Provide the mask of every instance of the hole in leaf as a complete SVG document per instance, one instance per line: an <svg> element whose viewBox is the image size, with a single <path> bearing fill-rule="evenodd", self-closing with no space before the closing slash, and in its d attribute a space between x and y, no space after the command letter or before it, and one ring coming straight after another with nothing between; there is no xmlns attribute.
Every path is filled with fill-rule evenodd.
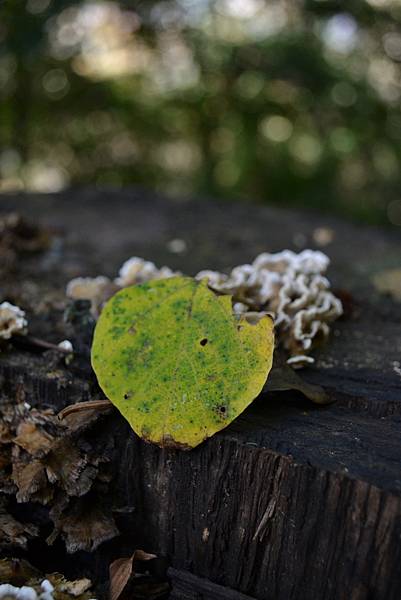
<svg viewBox="0 0 401 600"><path fill-rule="evenodd" d="M203 338L200 342L201 347L202 346L204 346L208 343L208 339L207 338Z"/></svg>

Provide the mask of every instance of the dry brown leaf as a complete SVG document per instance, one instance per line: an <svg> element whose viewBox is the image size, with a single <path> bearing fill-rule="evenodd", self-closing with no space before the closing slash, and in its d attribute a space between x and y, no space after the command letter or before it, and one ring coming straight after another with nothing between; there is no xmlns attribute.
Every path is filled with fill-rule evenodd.
<svg viewBox="0 0 401 600"><path fill-rule="evenodd" d="M41 573L28 562L23 559L15 558L11 559L0 559L0 582L7 582L15 586L20 586L25 585L26 582L31 579L40 577Z"/></svg>
<svg viewBox="0 0 401 600"><path fill-rule="evenodd" d="M80 452L80 449L74 444L73 440L65 439L58 443L45 459L46 472L49 480L52 484L58 482L68 495L73 496L81 496L89 491L97 474L97 467L88 464L89 458L87 454Z"/></svg>
<svg viewBox="0 0 401 600"><path fill-rule="evenodd" d="M147 553L139 549L134 551L131 557L118 559L114 561L111 564L109 568L110 582L110 600L118 600L125 589L129 581L134 575L134 561L147 561L156 558L156 555Z"/></svg>
<svg viewBox="0 0 401 600"><path fill-rule="evenodd" d="M300 392L311 401L316 404L324 405L332 403L333 399L328 394L321 386L307 382L301 377L289 366L284 364L285 365L274 366L264 387L264 392L270 392L296 390Z"/></svg>
<svg viewBox="0 0 401 600"><path fill-rule="evenodd" d="M3 422L4 423L0 423L0 444L10 444L13 440L14 436L13 436L11 431L9 425Z"/></svg>
<svg viewBox="0 0 401 600"><path fill-rule="evenodd" d="M49 517L53 522L55 529L49 540L50 544L59 534L65 539L68 551L73 552L79 549L92 550L104 541L119 534L111 515L101 507L97 499L107 493L108 485L114 475L110 467L114 449L114 440L105 427L96 425L100 415L93 411L68 415L62 423L54 415L47 412L29 408L23 403L0 406L1 436L4 443L0 443L0 491L16 494L18 502L38 502L45 505L51 503ZM2 537L10 536L13 532L7 530ZM25 538L18 541L24 545ZM83 503L77 502L80 497Z"/></svg>
<svg viewBox="0 0 401 600"><path fill-rule="evenodd" d="M70 554L79 550L93 551L102 543L118 535L119 533L112 516L102 507L95 503L93 498L84 497L74 501L73 506L69 505L66 510L61 512L56 508L51 510L50 514L55 525L55 530L48 539L48 543L52 543L59 533L65 541L67 550Z"/></svg>
<svg viewBox="0 0 401 600"><path fill-rule="evenodd" d="M49 488L44 467L39 461L35 460L23 466L20 464L14 462L13 471L13 479L18 488L17 497L18 502L27 502L31 500L37 500L41 499L45 505L53 496L53 491Z"/></svg>
<svg viewBox="0 0 401 600"><path fill-rule="evenodd" d="M18 426L17 433L17 437L13 440L15 444L21 447L31 455L34 456L41 456L47 453L51 448L54 441L54 438L45 431L39 428L37 424L33 422L23 422Z"/></svg>

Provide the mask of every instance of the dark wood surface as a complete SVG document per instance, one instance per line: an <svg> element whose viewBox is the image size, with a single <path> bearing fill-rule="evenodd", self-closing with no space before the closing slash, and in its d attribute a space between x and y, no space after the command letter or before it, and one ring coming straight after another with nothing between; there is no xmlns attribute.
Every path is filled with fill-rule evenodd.
<svg viewBox="0 0 401 600"><path fill-rule="evenodd" d="M54 228L56 241L45 255L26 259L17 277L24 282L26 302L34 333L59 341L64 332L60 313L48 321L45 311L33 317L28 295L60 293L68 280L77 275L115 275L123 260L135 254L192 274L203 268L225 269L252 260L259 252L313 246L316 227L329 227L334 233L334 241L322 249L333 259L328 277L346 301L347 317L335 323L330 343L316 353L317 364L304 372L304 377L325 387L336 403L327 407L315 407L296 393L264 394L228 428L189 453L160 450L138 440L119 415L110 416L110 430L116 441L120 464L115 483L115 503L132 508L122 531L125 542L135 537L150 550L167 556L173 566L259 599L379 598L398 599L401 595L401 377L398 369L401 358L401 311L398 302L377 292L371 278L385 269L400 266L401 236L397 231L358 226L328 216L246 205L200 202L172 202L144 191L102 192L83 190L54 196L0 197L0 210L15 210ZM50 375L44 356L17 350L0 357L4 395L23 389L28 401L60 407L91 396L96 386L90 373L72 366ZM167 243L174 238L185 239L188 251L179 255L169 252ZM14 298L16 280L2 282L1 297Z"/></svg>
<svg viewBox="0 0 401 600"><path fill-rule="evenodd" d="M254 600L250 597L230 589L211 583L209 580L197 577L185 571L178 571L171 568L168 572L172 587L172 592L170 596L170 600Z"/></svg>

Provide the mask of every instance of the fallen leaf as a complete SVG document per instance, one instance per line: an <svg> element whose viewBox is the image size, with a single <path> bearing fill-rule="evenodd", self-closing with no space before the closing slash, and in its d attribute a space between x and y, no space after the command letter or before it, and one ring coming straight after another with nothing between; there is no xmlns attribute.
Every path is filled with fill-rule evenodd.
<svg viewBox="0 0 401 600"><path fill-rule="evenodd" d="M114 561L109 567L110 583L110 600L118 600L125 589L129 581L134 575L134 561L147 561L156 558L156 555L147 553L142 550L135 550L131 557L125 558L120 558Z"/></svg>
<svg viewBox="0 0 401 600"><path fill-rule="evenodd" d="M270 374L269 378L264 387L264 391L270 392L279 391L297 390L314 403L323 405L332 403L333 401L328 395L324 388L315 384L308 383L289 366L284 364L283 366L273 367Z"/></svg>
<svg viewBox="0 0 401 600"><path fill-rule="evenodd" d="M105 423L94 410L68 415L62 422L53 414L48 411L28 407L24 404L4 403L0 408L1 431L0 446L0 489L3 493L15 494L18 502L35 502L49 506L49 520L53 522L54 531L49 539L49 543L60 535L66 540L67 550L72 553L78 548L90 550L119 533L112 517L112 504L105 510L100 502L108 496L108 490L113 477L112 462L114 455L114 439ZM0 538L6 546L13 537L20 546L25 547L27 540L38 535L38 529L26 527L14 521L7 515L3 515L0 509Z"/></svg>
<svg viewBox="0 0 401 600"><path fill-rule="evenodd" d="M55 439L45 431L32 422L22 422L17 429L17 437L12 441L16 444L21 447L33 456L41 455L47 453L50 449Z"/></svg>
<svg viewBox="0 0 401 600"><path fill-rule="evenodd" d="M271 368L274 343L272 318L266 315L252 325L245 317L233 314L231 297L217 295L208 288L207 280L197 281L191 278L175 277L170 279L156 280L121 290L104 307L96 327L92 351L92 364L104 393L126 418L138 435L161 446L189 449L225 427L243 411L260 392Z"/></svg>
<svg viewBox="0 0 401 600"><path fill-rule="evenodd" d="M18 502L39 501L46 505L53 495L53 491L49 484L43 464L37 460L31 461L25 464L14 459L13 468L13 482L17 485L18 491L16 495Z"/></svg>
<svg viewBox="0 0 401 600"><path fill-rule="evenodd" d="M48 478L51 483L58 482L68 495L73 496L82 496L90 490L97 474L97 467L89 463L89 457L87 453L81 451L74 440L67 439L60 441L48 455L45 460L46 472Z"/></svg>
<svg viewBox="0 0 401 600"><path fill-rule="evenodd" d="M0 582L6 582L16 586L20 586L25 585L28 580L41 577L41 573L28 562L24 559L14 558L10 559L6 558L0 560Z"/></svg>
<svg viewBox="0 0 401 600"><path fill-rule="evenodd" d="M9 444L13 441L14 437L11 432L9 426L5 424L7 423L1 423L0 421L0 444Z"/></svg>
<svg viewBox="0 0 401 600"><path fill-rule="evenodd" d="M111 514L92 498L85 497L76 499L68 505L67 509L63 511L59 511L57 507L52 507L51 514L55 527L55 531L48 537L48 543L52 543L59 533L65 541L67 552L73 553L79 550L93 551L102 543L118 535L119 533Z"/></svg>

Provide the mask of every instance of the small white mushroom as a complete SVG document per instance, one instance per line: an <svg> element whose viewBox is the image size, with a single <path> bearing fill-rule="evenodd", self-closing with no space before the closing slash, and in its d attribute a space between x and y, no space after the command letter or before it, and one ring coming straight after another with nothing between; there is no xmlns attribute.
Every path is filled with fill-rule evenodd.
<svg viewBox="0 0 401 600"><path fill-rule="evenodd" d="M5 583L0 585L0 599L5 598L16 598L17 590L18 592L19 588L17 588L10 584Z"/></svg>
<svg viewBox="0 0 401 600"><path fill-rule="evenodd" d="M56 345L61 349L66 352L65 356L64 357L64 361L67 366L71 363L74 357L74 351L73 346L70 340L63 340Z"/></svg>
<svg viewBox="0 0 401 600"><path fill-rule="evenodd" d="M91 309L92 313L95 317L99 314L101 307L104 303L116 290L109 278L104 276L98 276L93 278L89 277L80 277L72 279L67 285L66 292L67 297L76 300L89 300L91 303Z"/></svg>
<svg viewBox="0 0 401 600"><path fill-rule="evenodd" d="M73 353L73 346L70 340L64 340L58 343L58 347L62 349L71 353Z"/></svg>
<svg viewBox="0 0 401 600"><path fill-rule="evenodd" d="M36 592L33 587L26 586L22 586L19 590L17 594L17 600L36 600L37 596Z"/></svg>
<svg viewBox="0 0 401 600"><path fill-rule="evenodd" d="M41 586L42 593L39 596L39 600L54 600L53 593L55 588L54 587L49 580L46 579L42 581Z"/></svg>
<svg viewBox="0 0 401 600"><path fill-rule="evenodd" d="M114 281L117 286L122 287L126 287L137 284L146 282L155 279L160 279L172 277L179 274L178 272L174 272L169 268L165 266L159 269L153 262L145 260L139 257L132 257L124 262L119 271L119 275Z"/></svg>
<svg viewBox="0 0 401 600"><path fill-rule="evenodd" d="M0 599L8 600L12 599L19 600L37 600L38 596L34 588L26 586L16 587L10 584L5 583L0 585Z"/></svg>
<svg viewBox="0 0 401 600"><path fill-rule="evenodd" d="M28 323L25 317L25 312L17 306L14 305L8 302L4 302L0 304L0 338L8 340L15 334L23 335L25 334Z"/></svg>
<svg viewBox="0 0 401 600"><path fill-rule="evenodd" d="M73 279L67 284L66 293L67 297L74 299L90 299L101 296L106 286L107 286L111 283L108 277L102 276L98 276L93 278L89 277L78 277Z"/></svg>

